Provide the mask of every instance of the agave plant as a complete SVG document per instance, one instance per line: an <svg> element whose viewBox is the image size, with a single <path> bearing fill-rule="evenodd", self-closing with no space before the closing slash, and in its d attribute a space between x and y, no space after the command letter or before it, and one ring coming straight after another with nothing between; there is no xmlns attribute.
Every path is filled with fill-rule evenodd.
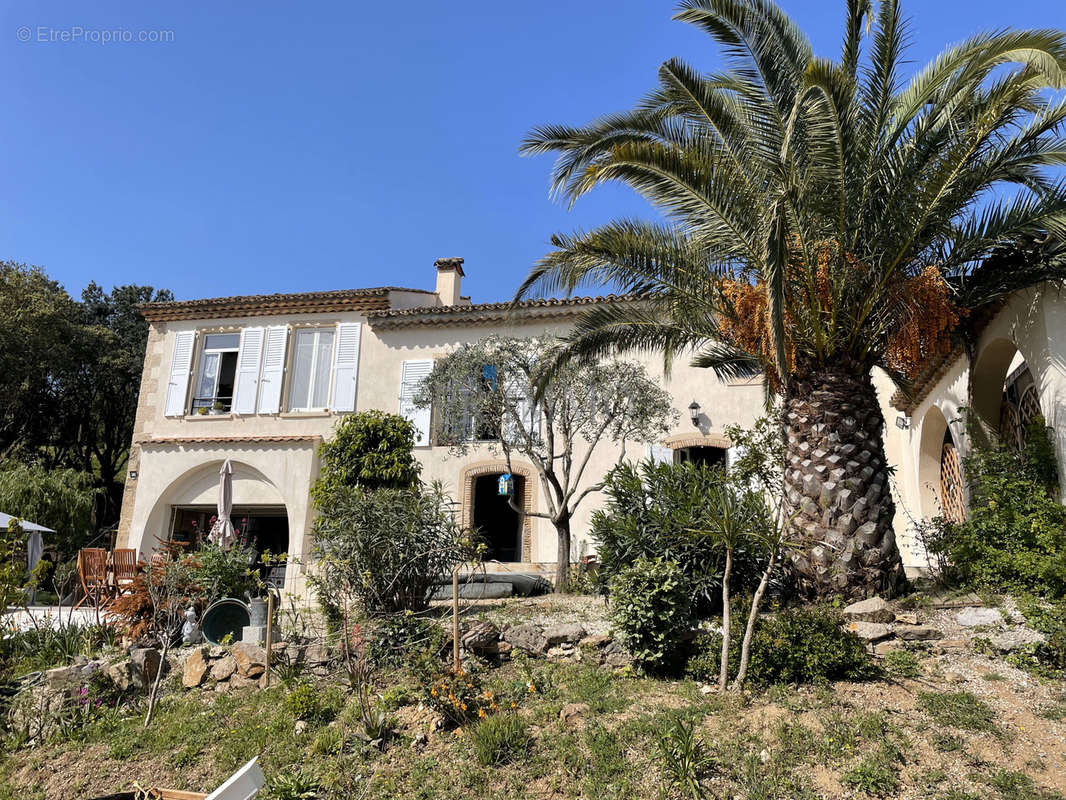
<svg viewBox="0 0 1066 800"><path fill-rule="evenodd" d="M590 359L631 350L665 351L667 361L685 353L723 378L762 374L781 402L786 452L784 491L794 539L804 543L792 558L798 585L807 595L892 593L903 575L892 527L894 511L882 435L883 419L871 375L879 367L903 388L923 362L950 347L952 333L967 315L1025 286L1066 275L1066 262L1038 258L1019 265L1002 256L1015 241L1061 237L1066 227L1066 184L1054 173L1066 160L1065 107L1058 93L1066 84L1066 34L1049 29L984 33L950 48L906 79L903 73L907 28L897 1L847 0L842 53L834 60L816 56L801 29L771 0L683 0L675 17L705 30L724 51L727 69L706 75L675 59L659 68L659 85L632 111L606 116L584 127L548 126L535 129L522 145L525 154L556 153L553 189L572 202L604 181L623 181L646 198L667 218L663 224L625 220L552 240L555 249L535 265L517 293L520 298L600 284L644 300L596 307L579 320L560 357Z"/></svg>

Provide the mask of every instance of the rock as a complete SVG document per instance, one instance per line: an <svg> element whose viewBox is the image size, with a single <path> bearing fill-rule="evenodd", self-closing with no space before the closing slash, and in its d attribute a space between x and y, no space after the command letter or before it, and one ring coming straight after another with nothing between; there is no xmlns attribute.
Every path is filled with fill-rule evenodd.
<svg viewBox="0 0 1066 800"><path fill-rule="evenodd" d="M474 651L484 650L499 641L499 629L490 622L479 622L460 635L460 642L463 647Z"/></svg>
<svg viewBox="0 0 1066 800"><path fill-rule="evenodd" d="M935 647L938 652L961 651L967 649L969 645L966 639L945 639L937 642Z"/></svg>
<svg viewBox="0 0 1066 800"><path fill-rule="evenodd" d="M222 681L227 680L237 671L237 661L233 655L228 655L213 663L210 669L210 673L212 678L217 681Z"/></svg>
<svg viewBox="0 0 1066 800"><path fill-rule="evenodd" d="M699 693L704 696L707 696L714 693L716 691L714 687L708 684L704 684L699 687Z"/></svg>
<svg viewBox="0 0 1066 800"><path fill-rule="evenodd" d="M480 650L482 654L489 655L506 656L510 654L513 648L511 644L503 641L495 641Z"/></svg>
<svg viewBox="0 0 1066 800"><path fill-rule="evenodd" d="M939 630L930 626L915 625L913 626L896 626L894 630L895 635L901 639L908 641L924 640L922 641L941 639L943 635Z"/></svg>
<svg viewBox="0 0 1066 800"><path fill-rule="evenodd" d="M957 672L944 672L944 678L947 682L958 684L967 682L965 676Z"/></svg>
<svg viewBox="0 0 1066 800"><path fill-rule="evenodd" d="M220 645L214 645L209 648L207 654L208 658L215 659L224 657L227 653L227 648Z"/></svg>
<svg viewBox="0 0 1066 800"><path fill-rule="evenodd" d="M847 624L847 630L855 634L860 638L868 642L874 642L891 637L893 633L891 626L885 623L854 621Z"/></svg>
<svg viewBox="0 0 1066 800"><path fill-rule="evenodd" d="M422 750L428 743L428 735L424 732L420 732L412 739L411 746L411 750Z"/></svg>
<svg viewBox="0 0 1066 800"><path fill-rule="evenodd" d="M549 643L540 627L531 623L525 623L520 625L509 627L503 633L504 640L516 648L535 655L542 655L546 653L549 647Z"/></svg>
<svg viewBox="0 0 1066 800"><path fill-rule="evenodd" d="M305 720L297 720L294 726L294 736L300 736L307 732L308 724Z"/></svg>
<svg viewBox="0 0 1066 800"><path fill-rule="evenodd" d="M843 616L850 621L858 621L882 623L892 622L895 616L886 601L879 597L873 597L851 604L843 609Z"/></svg>
<svg viewBox="0 0 1066 800"><path fill-rule="evenodd" d="M1009 630L991 637L990 641L993 647L1004 654L1033 644L1038 644L1045 641L1044 635L1036 631L1023 627Z"/></svg>
<svg viewBox="0 0 1066 800"><path fill-rule="evenodd" d="M582 661L581 651L572 645L563 644L555 647L550 647L546 654L549 659L557 660Z"/></svg>
<svg viewBox="0 0 1066 800"><path fill-rule="evenodd" d="M587 635L579 641L579 646L586 648L604 648L612 641L610 636L603 634Z"/></svg>
<svg viewBox="0 0 1066 800"><path fill-rule="evenodd" d="M233 688L229 681L221 681L223 682L218 682L214 685L213 690L217 693L224 693L229 692Z"/></svg>
<svg viewBox="0 0 1066 800"><path fill-rule="evenodd" d="M259 646L243 643L237 643L232 650L232 657L235 661L237 671L241 676L251 678L258 677L264 673L266 668L266 651Z"/></svg>
<svg viewBox="0 0 1066 800"><path fill-rule="evenodd" d="M560 721L566 726L574 726L584 722L584 718L590 713L590 706L585 703L571 703L566 705L560 710L559 717Z"/></svg>
<svg viewBox="0 0 1066 800"><path fill-rule="evenodd" d="M154 681L161 667L161 653L155 648L138 648L131 651L130 658L134 679L140 687L146 687ZM167 671L164 665L163 672Z"/></svg>
<svg viewBox="0 0 1066 800"><path fill-rule="evenodd" d="M915 612L903 612L895 614L895 622L903 624L915 625L919 624L918 614Z"/></svg>
<svg viewBox="0 0 1066 800"><path fill-rule="evenodd" d="M81 675L81 670L80 666L75 664L67 666L59 667L47 670L44 674L44 680L49 685L59 685L67 683L71 683L80 679Z"/></svg>
<svg viewBox="0 0 1066 800"><path fill-rule="evenodd" d="M249 678L242 676L238 673L234 672L229 679L230 686L234 689L240 689L252 686L260 686L262 678L259 679Z"/></svg>
<svg viewBox="0 0 1066 800"><path fill-rule="evenodd" d="M200 686L204 679L208 670L208 666L206 656L206 652L204 648L195 648L192 652L186 659L183 669L182 685L187 688L192 688Z"/></svg>
<svg viewBox="0 0 1066 800"><path fill-rule="evenodd" d="M875 657L882 658L889 653L902 648L901 647L900 643L895 641L882 641L871 645L870 647L870 651Z"/></svg>
<svg viewBox="0 0 1066 800"><path fill-rule="evenodd" d="M576 643L585 637L586 632L583 626L578 623L564 623L550 626L544 629L543 634L547 640L549 645L554 645L564 643Z"/></svg>
<svg viewBox="0 0 1066 800"><path fill-rule="evenodd" d="M134 682L131 666L129 660L124 660L119 662L112 664L107 668L107 676L119 691L126 691Z"/></svg>
<svg viewBox="0 0 1066 800"><path fill-rule="evenodd" d="M319 644L311 644L306 647L303 654L304 662L310 666L324 665L330 663L330 654L329 650L325 645Z"/></svg>
<svg viewBox="0 0 1066 800"><path fill-rule="evenodd" d="M999 610L994 608L980 607L969 607L963 609L957 613L956 620L959 625L965 627L974 627L983 626L1002 625L1004 621L1003 617Z"/></svg>

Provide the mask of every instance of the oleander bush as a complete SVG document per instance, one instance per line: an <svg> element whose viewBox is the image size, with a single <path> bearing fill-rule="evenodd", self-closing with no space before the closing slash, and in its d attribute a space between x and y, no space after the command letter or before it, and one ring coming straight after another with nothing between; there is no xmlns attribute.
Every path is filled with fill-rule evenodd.
<svg viewBox="0 0 1066 800"><path fill-rule="evenodd" d="M605 484L606 506L592 515L591 536L595 540L601 586L607 590L613 578L641 558L661 558L678 564L693 596L696 611L701 617L717 612L721 606L721 586L725 560L725 549L711 537L702 533L713 528L715 507L710 499L725 477L720 468L689 463L673 464L655 464L645 462L638 465L622 464L610 473ZM734 550L731 583L733 593L751 593L759 581L766 558L764 547L752 540L745 540Z"/></svg>

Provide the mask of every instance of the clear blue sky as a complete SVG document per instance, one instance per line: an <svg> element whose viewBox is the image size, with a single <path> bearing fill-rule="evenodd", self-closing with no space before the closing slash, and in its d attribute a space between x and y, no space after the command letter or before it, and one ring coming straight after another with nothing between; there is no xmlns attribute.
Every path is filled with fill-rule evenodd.
<svg viewBox="0 0 1066 800"><path fill-rule="evenodd" d="M92 278L106 286L134 282L172 288L179 298L399 284L432 288L432 261L441 255L466 257L466 288L477 302L507 298L533 261L545 252L551 232L594 225L617 215L648 214L642 202L621 188L597 191L571 211L548 199L549 158L518 158L517 145L530 126L548 122L585 122L604 112L627 108L654 84L657 65L675 55L711 70L719 61L708 38L670 19L673 4L651 0L543 0L539 3L463 2L144 2L25 0L0 6L0 258L41 265L75 294ZM922 63L939 49L980 29L1004 26L1066 26L1063 0L908 0L915 42L911 58ZM783 4L807 30L819 52L836 57L844 0L785 0ZM84 41L111 31L171 31L160 44Z"/></svg>

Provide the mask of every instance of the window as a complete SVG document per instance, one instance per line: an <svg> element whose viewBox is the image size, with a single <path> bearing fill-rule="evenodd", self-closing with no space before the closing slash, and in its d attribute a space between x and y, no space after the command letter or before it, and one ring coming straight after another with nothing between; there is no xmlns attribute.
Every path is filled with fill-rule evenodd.
<svg viewBox="0 0 1066 800"><path fill-rule="evenodd" d="M324 409L328 406L333 356L334 334L333 329L304 329L295 331L293 341L292 368L288 407L292 410L313 410Z"/></svg>
<svg viewBox="0 0 1066 800"><path fill-rule="evenodd" d="M196 388L193 399L192 408L195 413L200 409L220 411L229 411L232 407L238 354L240 343L240 333L230 334L209 334L204 337L204 343L195 384Z"/></svg>

